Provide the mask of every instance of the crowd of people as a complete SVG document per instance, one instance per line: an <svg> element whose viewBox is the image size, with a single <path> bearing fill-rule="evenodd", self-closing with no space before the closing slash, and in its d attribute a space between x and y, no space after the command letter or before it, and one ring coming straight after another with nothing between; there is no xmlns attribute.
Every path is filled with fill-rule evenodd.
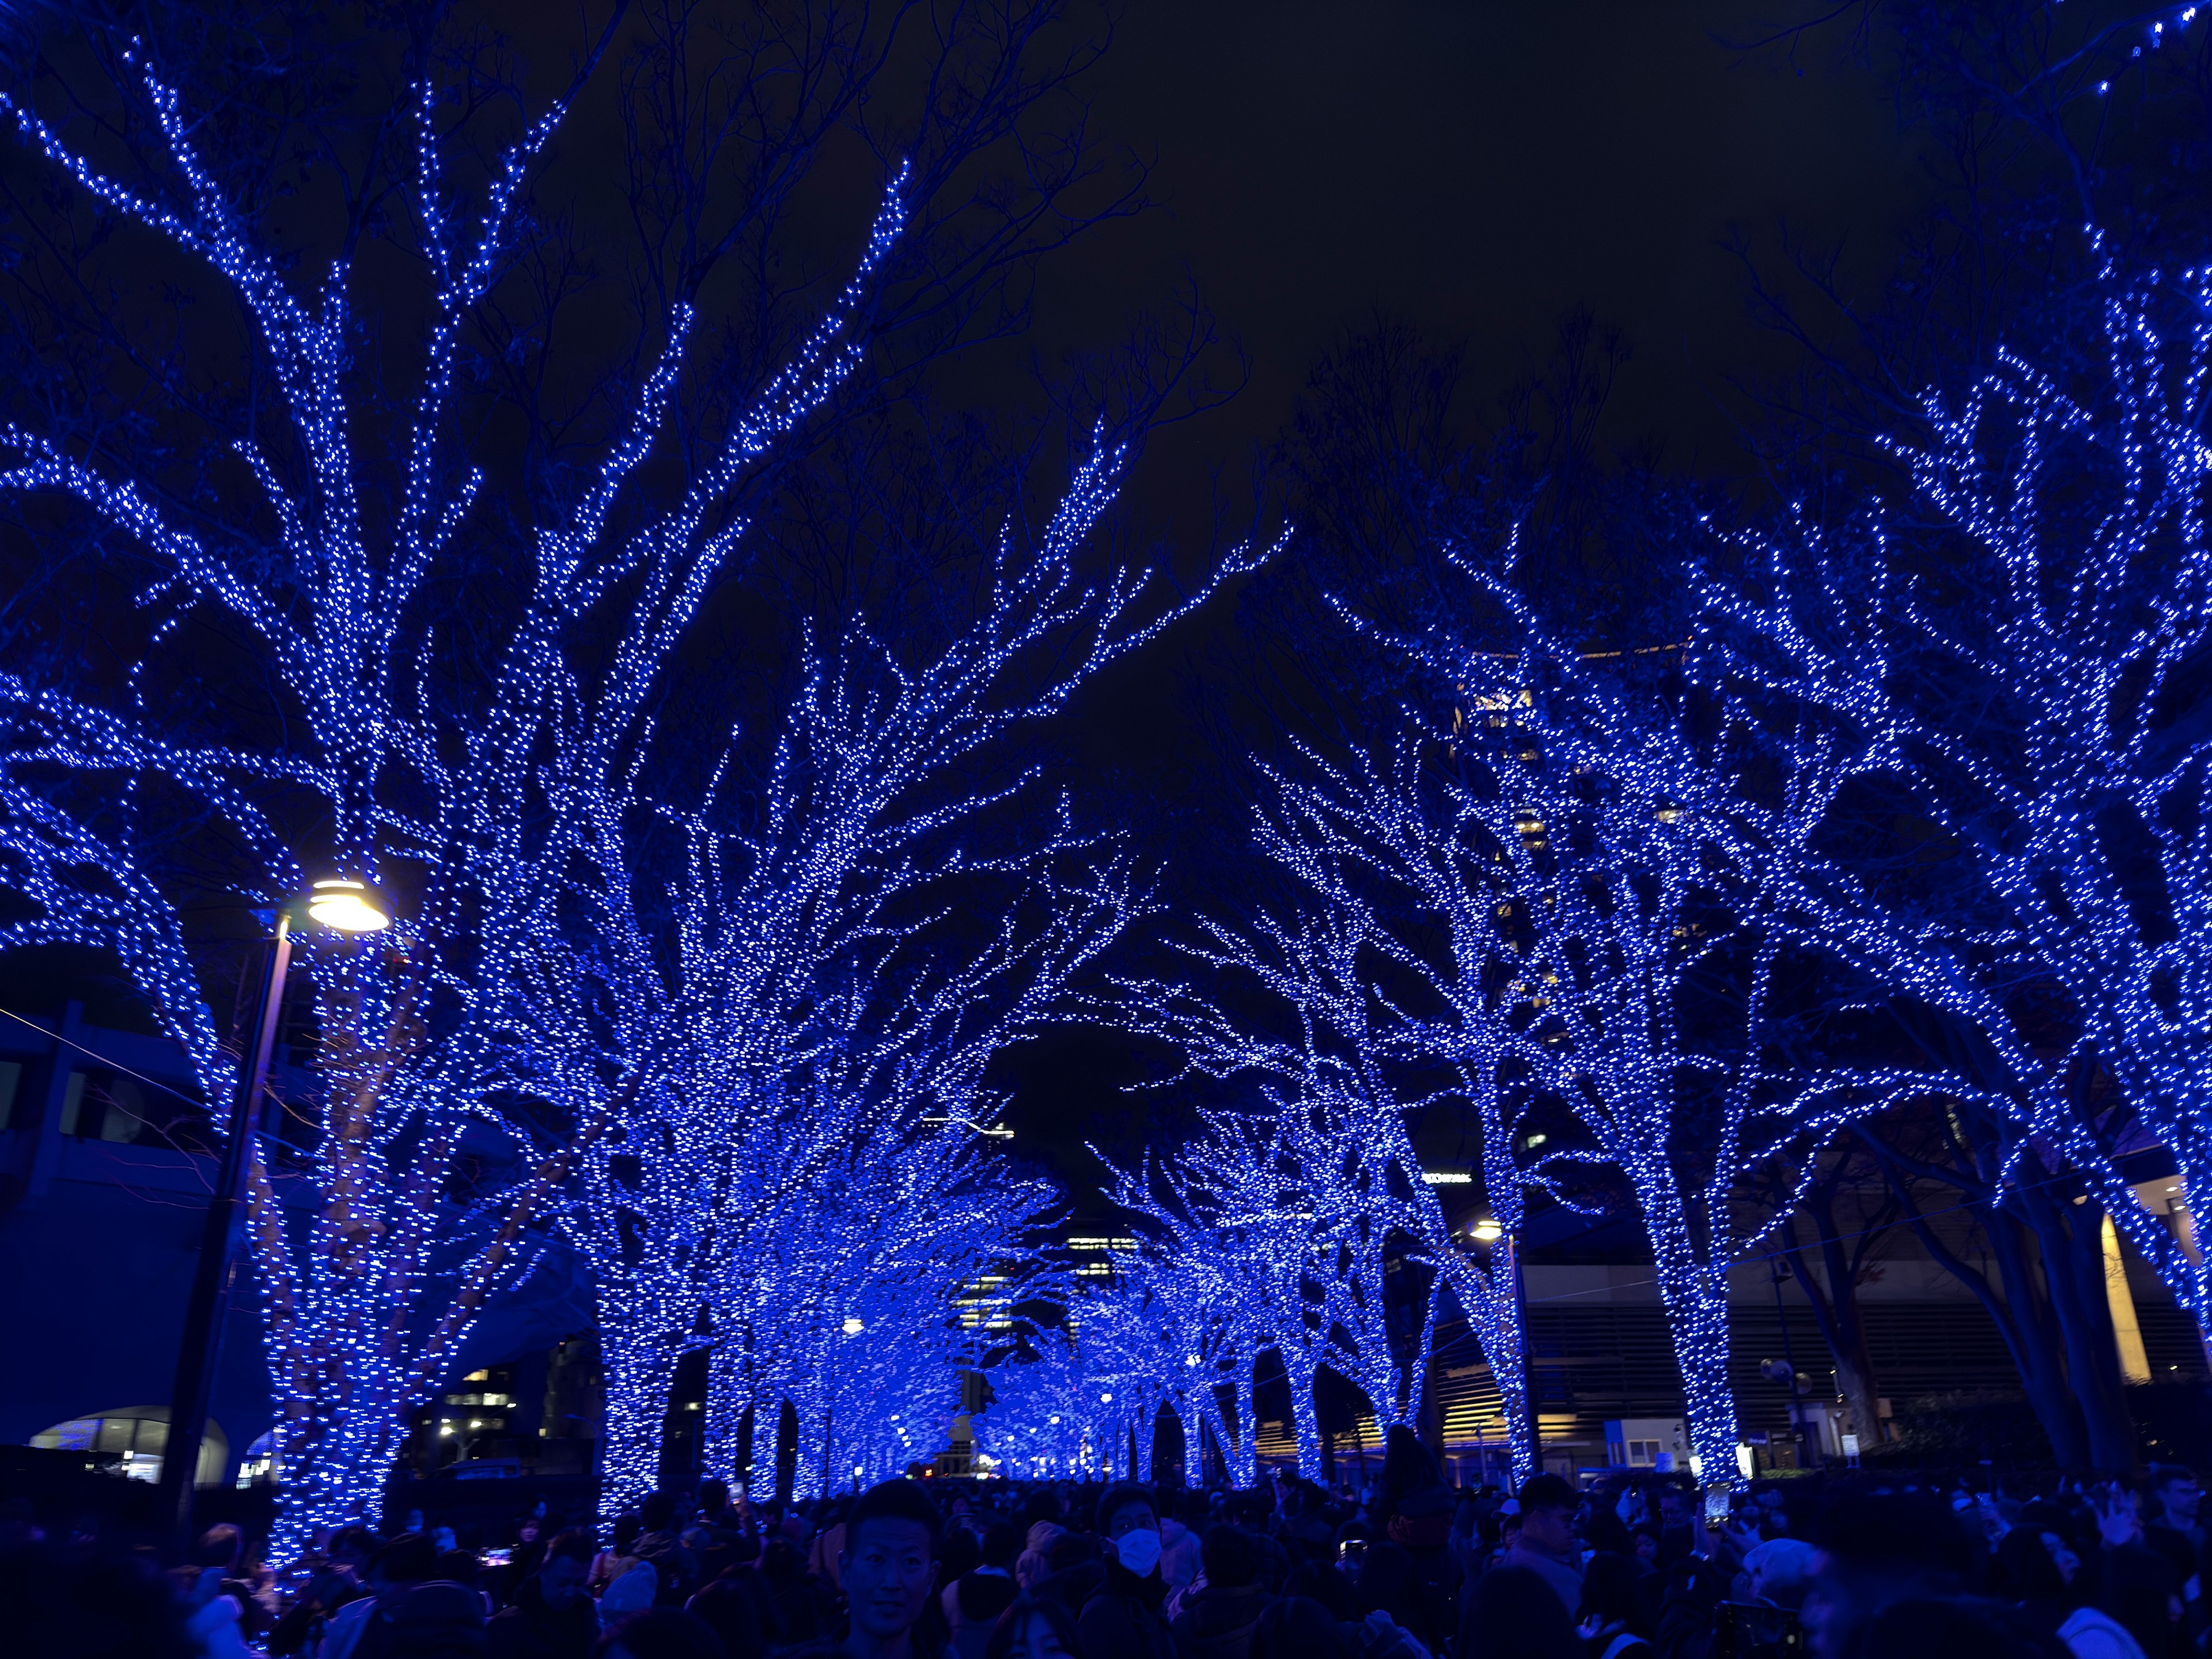
<svg viewBox="0 0 2212 1659"><path fill-rule="evenodd" d="M1763 1482L1735 1494L1667 1475L1606 1475L1585 1486L1540 1474L1514 1490L1449 1486L1419 1442L1400 1431L1373 1486L1352 1493L1278 1474L1245 1492L1111 1483L896 1480L821 1503L752 1504L712 1480L693 1492L661 1492L605 1526L538 1510L496 1548L410 1516L389 1535L340 1528L281 1574L257 1564L237 1528L210 1529L192 1563L163 1571L147 1553L104 1548L94 1534L47 1538L21 1505L0 1512L0 1626L24 1659L1740 1659L1804 1652L1826 1659L1972 1654L1998 1659L2181 1659L2209 1647L2197 1480L2186 1468L2158 1467L2142 1482L2009 1484L1859 1475Z"/></svg>

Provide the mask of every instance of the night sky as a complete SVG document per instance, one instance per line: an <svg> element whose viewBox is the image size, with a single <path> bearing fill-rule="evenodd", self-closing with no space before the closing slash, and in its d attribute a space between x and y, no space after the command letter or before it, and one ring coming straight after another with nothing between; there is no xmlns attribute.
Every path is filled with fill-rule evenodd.
<svg viewBox="0 0 2212 1659"><path fill-rule="evenodd" d="M1094 230L1042 273L1035 350L1097 349L1189 278L1250 361L1249 385L1224 407L1159 434L1138 472L1130 499L1150 526L1182 550L1205 542L1218 494L1233 526L1249 522L1254 470L1322 354L1382 313L1467 352L1463 423L1479 432L1510 384L1540 368L1565 315L1579 306L1624 331L1634 356L1618 383L1601 438L1616 450L1656 443L1668 468L1706 475L1739 471L1730 383L1787 366L1790 350L1749 319L1744 266L1727 244L1739 231L1771 259L1785 221L1792 237L1842 250L1845 278L1873 288L1896 257L1895 230L1917 204L1919 168L1882 88L1832 40L1785 53L1743 48L1771 33L1777 12L1754 5L1391 3L1357 9L1317 4L1176 4L1135 0L1091 84L1101 134L1152 162L1152 211ZM1103 1034L1041 1042L1014 1061L1016 1145L1079 1184L1095 1167L1080 1149L1087 1136L1124 1155L1178 1133L1175 1100L1115 1091L1141 1067L1118 1039ZM1235 627L1234 608L1221 605L1186 636L1098 686L1079 713L1085 757L1169 798L1218 783L1191 755L1170 665L1203 662L1209 630ZM1451 1136L1431 1131L1424 1151L1449 1158Z"/></svg>
<svg viewBox="0 0 2212 1659"><path fill-rule="evenodd" d="M1723 243L1739 228L1771 248L1780 220L1817 245L1843 244L1850 276L1875 283L1893 256L1893 229L1914 204L1919 171L1881 88L1828 40L1800 49L1795 67L1778 50L1742 52L1789 12L1769 4L1200 3L1134 0L1093 83L1101 133L1153 161L1155 211L1097 230L1048 268L1040 289L1038 349L1100 342L1188 276L1252 360L1250 386L1235 403L1158 445L1142 483L1148 504L1189 512L1217 470L1240 482L1251 449L1279 431L1315 360L1380 308L1468 350L1472 391L1492 396L1543 358L1562 315L1579 304L1625 330L1637 356L1620 387L1609 434L1617 445L1656 436L1677 468L1732 466L1732 428L1716 401L1728 377L1780 367L1787 355L1747 319L1742 268Z"/></svg>

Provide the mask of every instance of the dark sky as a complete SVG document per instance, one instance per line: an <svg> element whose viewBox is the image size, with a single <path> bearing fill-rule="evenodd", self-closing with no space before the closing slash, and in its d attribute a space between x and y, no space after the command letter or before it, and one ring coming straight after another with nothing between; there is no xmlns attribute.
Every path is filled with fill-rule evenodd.
<svg viewBox="0 0 2212 1659"><path fill-rule="evenodd" d="M1800 55L1802 74L1776 52L1747 54L1731 46L1769 33L1778 11L1735 4L1234 3L1132 0L1115 46L1092 83L1103 134L1153 161L1154 211L1096 230L1043 273L1035 345L1040 352L1102 345L1189 276L1251 359L1250 386L1228 406L1157 440L1132 492L1146 517L1186 550L1206 533L1209 491L1242 495L1254 453L1282 428L1315 361L1381 307L1468 351L1469 418L1479 421L1550 350L1560 318L1580 304L1626 331L1635 356L1620 384L1605 435L1617 446L1657 437L1669 465L1692 471L1733 469L1731 428L1718 400L1729 377L1784 367L1787 353L1747 319L1744 270L1723 243L1738 226L1772 246L1779 222L1821 244L1842 243L1853 280L1877 283L1917 192L1918 170L1880 85L1829 48ZM1118 1037L1098 1034L1042 1042L1015 1060L1017 1145L1079 1182L1093 1167L1080 1146L1092 1136L1125 1153L1176 1133L1175 1102L1117 1090L1137 1072ZM1084 714L1086 750L1113 766L1154 769L1161 791L1207 785L1177 754L1170 659L1191 659L1187 640L1109 680ZM1226 611L1195 624L1194 634L1235 624Z"/></svg>
<svg viewBox="0 0 2212 1659"><path fill-rule="evenodd" d="M1093 82L1102 132L1155 161L1156 211L1100 229L1047 270L1039 296L1039 347L1103 339L1189 276L1253 362L1250 387L1232 406L1158 447L1142 487L1186 507L1215 467L1241 475L1249 448L1279 429L1312 364L1333 341L1382 307L1468 349L1471 390L1492 395L1546 354L1561 316L1579 303L1625 329L1638 356L1620 386L1611 434L1617 443L1656 434L1678 467L1723 462L1729 433L1709 392L1721 377L1781 359L1746 320L1741 269L1722 245L1734 226L1769 238L1782 215L1820 242L1845 240L1848 270L1876 281L1918 175L1881 87L1828 45L1800 53L1801 74L1774 51L1748 55L1729 46L1768 35L1785 4L1375 0L1355 7L1311 0L1131 0L1113 51Z"/></svg>

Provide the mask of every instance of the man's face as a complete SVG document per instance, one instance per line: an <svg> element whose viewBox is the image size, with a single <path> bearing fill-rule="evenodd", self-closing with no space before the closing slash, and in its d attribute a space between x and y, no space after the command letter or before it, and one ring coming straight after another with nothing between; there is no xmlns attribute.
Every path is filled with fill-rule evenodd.
<svg viewBox="0 0 2212 1659"><path fill-rule="evenodd" d="M1662 1496L1660 1508L1663 1524L1670 1528L1686 1524L1688 1518L1685 1501L1678 1492L1669 1491Z"/></svg>
<svg viewBox="0 0 2212 1659"><path fill-rule="evenodd" d="M549 1560L539 1573L540 1593L544 1602L550 1608L562 1609L587 1599L586 1586L588 1574L588 1565L567 1556L557 1556Z"/></svg>
<svg viewBox="0 0 2212 1659"><path fill-rule="evenodd" d="M1572 1527L1574 1510L1565 1506L1540 1506L1523 1511L1522 1517L1522 1540L1529 1547L1549 1553L1562 1554L1573 1549L1575 1541Z"/></svg>
<svg viewBox="0 0 2212 1659"><path fill-rule="evenodd" d="M874 1640L885 1642L906 1632L919 1620L934 1581L936 1565L927 1528L917 1521L878 1517L866 1522L856 1535L848 1534L848 1547L841 1556L841 1567L855 1630Z"/></svg>
<svg viewBox="0 0 2212 1659"><path fill-rule="evenodd" d="M2194 1477L2184 1477L2171 1481L2160 1487L2157 1494L2168 1520L2182 1528L2195 1525L2202 1498L2202 1490Z"/></svg>
<svg viewBox="0 0 2212 1659"><path fill-rule="evenodd" d="M1158 1521L1150 1504L1140 1500L1123 1504L1107 1521L1105 1534L1109 1539L1117 1541L1130 1532L1143 1529L1158 1531Z"/></svg>

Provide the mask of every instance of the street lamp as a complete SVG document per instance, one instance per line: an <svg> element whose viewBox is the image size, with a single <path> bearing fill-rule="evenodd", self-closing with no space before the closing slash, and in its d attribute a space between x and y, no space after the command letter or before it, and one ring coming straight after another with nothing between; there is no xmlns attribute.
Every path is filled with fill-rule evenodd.
<svg viewBox="0 0 2212 1659"><path fill-rule="evenodd" d="M305 901L307 915L317 923L346 933L362 933L382 931L390 926L393 916L388 899L375 885L363 880L339 878L314 881Z"/></svg>
<svg viewBox="0 0 2212 1659"><path fill-rule="evenodd" d="M162 1463L160 1512L169 1519L179 1547L189 1545L195 1483L222 1333L219 1312L229 1287L235 1237L259 1103L264 1094L291 951L292 905L279 908L269 945L268 969L249 1030L252 1038L230 1110L228 1133L204 1219L197 1269L185 1314ZM301 899L308 919L343 933L366 933L386 929L392 921L392 907L380 888L364 879L334 878L316 881Z"/></svg>

